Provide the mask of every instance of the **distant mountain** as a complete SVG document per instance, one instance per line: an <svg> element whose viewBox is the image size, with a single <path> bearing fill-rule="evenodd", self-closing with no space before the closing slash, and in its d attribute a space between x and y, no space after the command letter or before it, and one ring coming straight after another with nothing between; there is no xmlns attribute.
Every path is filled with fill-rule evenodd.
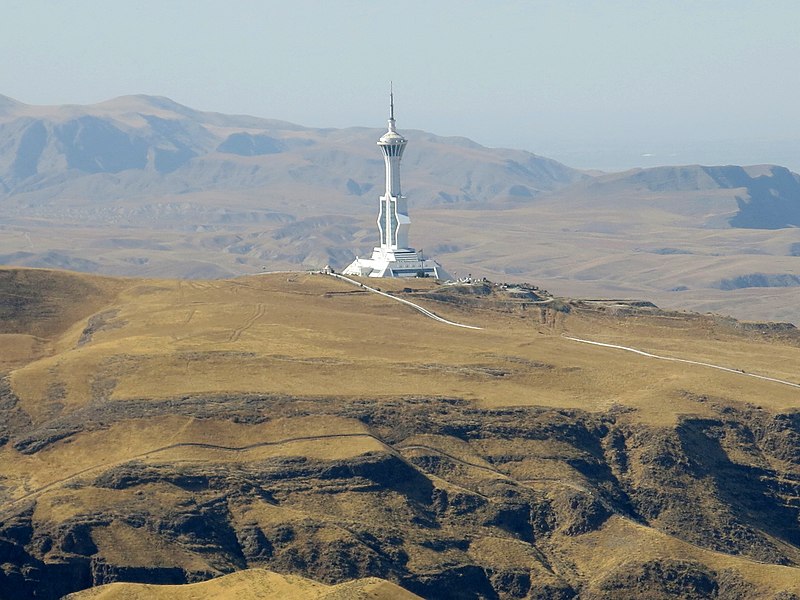
<svg viewBox="0 0 800 600"><path fill-rule="evenodd" d="M771 166L745 168L739 167L724 167L714 170L716 180L721 186L746 190L747 194L737 198L739 212L731 219L730 224L735 227L763 229L777 229L787 227L800 227L800 176L783 167Z"/></svg>
<svg viewBox="0 0 800 600"><path fill-rule="evenodd" d="M382 132L378 129L355 128L340 130L306 128L279 121L196 111L165 98L146 96L128 96L89 106L33 107L6 98L0 101L0 192L7 196L25 194L33 200L54 195L98 200L194 192L198 190L237 190L302 185L301 197L307 193L307 185L316 188L326 203L365 193L381 185L380 155L373 145ZM413 139L407 155L408 182L413 180L415 201L421 205L449 202L489 202L500 199L529 199L585 178L581 172L524 151L489 149L462 138L444 138L421 132L407 132Z"/></svg>
<svg viewBox="0 0 800 600"><path fill-rule="evenodd" d="M4 96L0 97L0 197L22 197L30 203L52 198L80 200L90 203L212 191L258 190L261 209L276 208L278 199L304 201L314 195L316 208L346 214L361 210L362 202L354 202L354 196L374 200L383 184L380 156L373 146L382 129L313 129L281 121L198 111L161 97L127 96L89 106L30 106ZM663 198L668 209L672 200L665 195L707 192L718 202L724 195L725 203L713 210L712 226L776 229L800 225L800 176L780 166L682 166L641 169L593 177L554 161L525 151L487 148L464 138L444 138L426 132L403 130L411 140L404 162L404 182L415 207L457 204L515 206L558 191L560 196L620 199L632 194L651 203ZM734 194L719 194L718 190L735 190Z"/></svg>
<svg viewBox="0 0 800 600"><path fill-rule="evenodd" d="M665 166L601 175L580 182L562 191L559 196L591 199L592 204L611 202L618 206L623 204L635 208L644 204L684 214L703 213L704 222L696 224L706 226L763 229L775 229L800 226L800 176L783 167L773 165L743 166L711 166L688 165L684 166Z"/></svg>

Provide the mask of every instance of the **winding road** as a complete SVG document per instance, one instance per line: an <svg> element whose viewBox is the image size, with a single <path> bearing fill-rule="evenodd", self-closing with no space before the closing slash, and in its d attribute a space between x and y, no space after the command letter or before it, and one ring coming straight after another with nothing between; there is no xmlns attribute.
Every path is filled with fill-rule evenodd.
<svg viewBox="0 0 800 600"><path fill-rule="evenodd" d="M406 299L400 298L361 283L355 280L336 273L328 273L328 275L347 282L351 284L407 305L413 308L428 317L439 322L449 325L474 330L481 330L484 328L450 321L439 316L427 309Z"/></svg>
<svg viewBox="0 0 800 600"><path fill-rule="evenodd" d="M581 343L631 352L643 356L660 360L683 363L707 367L739 375L746 376L790 386L800 389L800 384L776 378L745 372L741 370L705 362L659 355L654 354L634 348L620 345L601 342L574 337L562 334L563 338Z"/></svg>

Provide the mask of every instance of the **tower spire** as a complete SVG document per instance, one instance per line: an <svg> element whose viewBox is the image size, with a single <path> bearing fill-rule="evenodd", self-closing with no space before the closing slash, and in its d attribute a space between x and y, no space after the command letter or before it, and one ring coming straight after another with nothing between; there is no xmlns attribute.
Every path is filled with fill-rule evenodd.
<svg viewBox="0 0 800 600"><path fill-rule="evenodd" d="M390 81L390 108L389 127L389 131L394 132L396 131L395 126L394 110L393 95L393 83L394 82Z"/></svg>

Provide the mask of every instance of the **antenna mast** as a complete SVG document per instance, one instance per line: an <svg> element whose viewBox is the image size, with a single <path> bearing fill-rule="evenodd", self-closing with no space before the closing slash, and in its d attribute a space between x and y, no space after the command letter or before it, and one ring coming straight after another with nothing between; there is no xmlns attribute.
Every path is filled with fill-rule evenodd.
<svg viewBox="0 0 800 600"><path fill-rule="evenodd" d="M395 125L394 111L393 94L393 84L390 80L390 115L388 123L388 128L390 132L396 132Z"/></svg>

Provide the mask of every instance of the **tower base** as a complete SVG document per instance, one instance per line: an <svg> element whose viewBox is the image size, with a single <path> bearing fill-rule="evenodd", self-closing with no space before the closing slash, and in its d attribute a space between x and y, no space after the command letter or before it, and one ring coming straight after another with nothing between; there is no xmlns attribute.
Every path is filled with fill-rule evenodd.
<svg viewBox="0 0 800 600"><path fill-rule="evenodd" d="M438 262L430 258L423 258L422 253L412 249L407 249L388 251L381 248L375 248L371 258L357 258L341 273L348 275L367 277L430 277L442 280L447 280L452 278Z"/></svg>

